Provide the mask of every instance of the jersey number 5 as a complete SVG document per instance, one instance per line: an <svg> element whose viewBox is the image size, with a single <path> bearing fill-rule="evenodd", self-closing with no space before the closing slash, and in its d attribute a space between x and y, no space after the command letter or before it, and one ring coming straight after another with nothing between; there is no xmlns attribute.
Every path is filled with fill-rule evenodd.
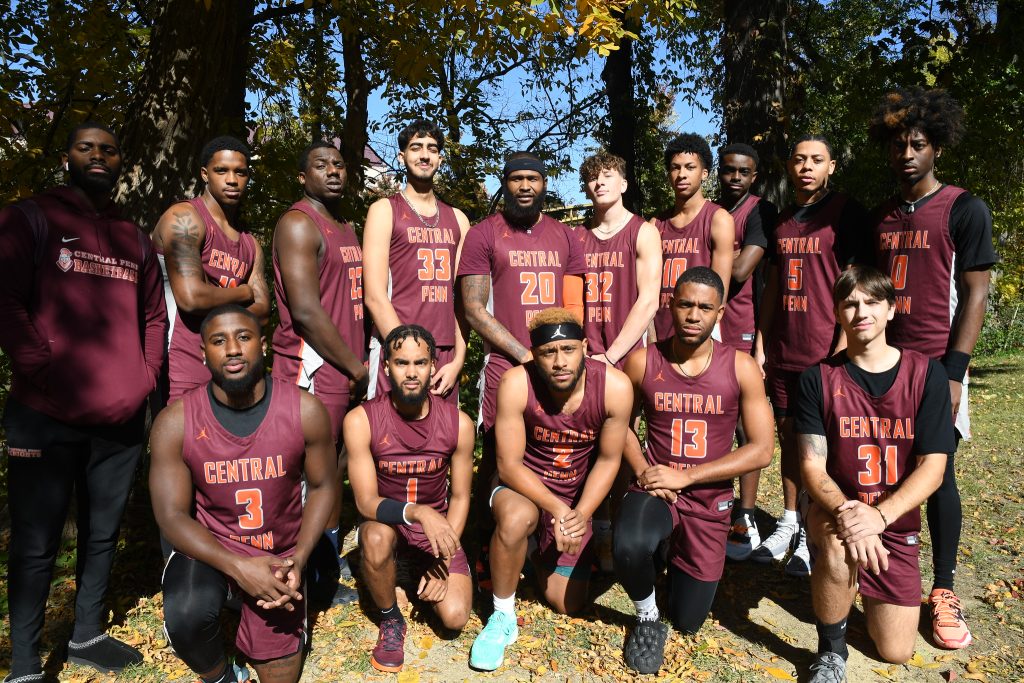
<svg viewBox="0 0 1024 683"><path fill-rule="evenodd" d="M798 291L802 289L802 272L803 258L792 259L788 262L787 285L787 289L791 291Z"/></svg>
<svg viewBox="0 0 1024 683"><path fill-rule="evenodd" d="M264 517L262 507L262 493L260 489L256 488L250 489L241 489L236 491L235 496L236 504L245 506L245 514L238 516L238 524L241 529L246 530L254 530L262 528L264 523Z"/></svg>
<svg viewBox="0 0 1024 683"><path fill-rule="evenodd" d="M707 422L703 420L691 419L686 420L680 419L673 419L671 427L672 442L671 451L673 457L704 458L707 454ZM687 438L688 443L684 443L684 434Z"/></svg>

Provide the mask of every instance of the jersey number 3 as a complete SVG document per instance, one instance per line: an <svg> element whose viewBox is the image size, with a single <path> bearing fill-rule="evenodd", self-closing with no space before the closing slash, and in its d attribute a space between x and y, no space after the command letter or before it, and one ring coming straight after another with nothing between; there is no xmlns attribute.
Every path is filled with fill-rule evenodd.
<svg viewBox="0 0 1024 683"><path fill-rule="evenodd" d="M236 491L235 496L235 500L236 504L245 506L245 514L238 516L238 522L239 528L245 530L254 530L262 528L264 524L264 517L262 507L262 493L260 489L256 488L250 489L241 489Z"/></svg>

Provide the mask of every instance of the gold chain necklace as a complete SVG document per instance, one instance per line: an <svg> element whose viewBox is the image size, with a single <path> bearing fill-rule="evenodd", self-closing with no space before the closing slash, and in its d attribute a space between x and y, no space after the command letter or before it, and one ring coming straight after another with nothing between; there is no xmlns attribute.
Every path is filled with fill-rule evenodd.
<svg viewBox="0 0 1024 683"><path fill-rule="evenodd" d="M678 362L678 360L673 360L673 362L679 370L682 375L690 379L695 379L705 373L708 369L712 360L714 351L714 345L712 344L710 351L709 351L705 365L701 371L695 375L691 375L685 371L682 363ZM674 344L673 346L673 351L675 351Z"/></svg>
<svg viewBox="0 0 1024 683"><path fill-rule="evenodd" d="M400 193L405 202L418 218L424 227L431 228L437 227L440 219L440 213L436 199L434 203L435 213L435 218L433 224L427 222L407 196L403 189Z"/></svg>

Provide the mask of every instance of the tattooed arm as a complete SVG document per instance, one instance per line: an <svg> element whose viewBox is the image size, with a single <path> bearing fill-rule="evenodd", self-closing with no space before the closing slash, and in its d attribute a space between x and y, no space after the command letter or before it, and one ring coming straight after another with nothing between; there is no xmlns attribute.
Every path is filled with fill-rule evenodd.
<svg viewBox="0 0 1024 683"><path fill-rule="evenodd" d="M463 275L459 279L465 314L471 328L493 347L520 362L527 362L532 356L530 350L521 344L487 309L487 304L490 294L490 281L488 275Z"/></svg>
<svg viewBox="0 0 1024 683"><path fill-rule="evenodd" d="M810 496L822 509L835 516L839 507L847 502L847 498L827 472L826 467L828 452L827 441L825 436L817 434L797 434L801 474L804 486Z"/></svg>
<svg viewBox="0 0 1024 683"><path fill-rule="evenodd" d="M269 320L271 295L266 281L265 262L265 255L262 247L257 240L252 271L249 278L248 283L252 291L253 303L248 306L248 310L258 317L262 325L266 325Z"/></svg>
<svg viewBox="0 0 1024 683"><path fill-rule="evenodd" d="M232 288L222 288L207 281L202 265L201 252L206 233L204 224L193 208L185 203L178 203L166 211L158 223L154 232L156 237L155 241L164 253L166 271L177 307L183 311L194 314L203 314L220 305L235 303L244 306L251 306L256 303L254 287L246 283ZM269 307L264 303L265 310L263 317L269 312ZM264 293L267 287L263 283Z"/></svg>

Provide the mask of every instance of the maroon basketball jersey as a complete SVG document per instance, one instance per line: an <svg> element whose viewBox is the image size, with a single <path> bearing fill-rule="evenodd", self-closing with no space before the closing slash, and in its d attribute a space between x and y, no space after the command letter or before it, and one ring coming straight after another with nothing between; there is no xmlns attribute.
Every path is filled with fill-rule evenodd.
<svg viewBox="0 0 1024 683"><path fill-rule="evenodd" d="M681 274L690 267L701 266L711 267L712 249L711 226L713 216L720 206L712 201L706 201L695 218L685 226L678 228L673 225L669 219L656 219L655 223L661 235L663 259L663 273L659 308L654 317L655 333L659 340L671 337L674 333L670 304L676 282Z"/></svg>
<svg viewBox="0 0 1024 683"><path fill-rule="evenodd" d="M389 261L389 297L399 319L404 322L420 324L430 331L438 346L455 346L454 276L456 255L461 236L461 230L453 208L438 200L436 220L421 221L400 193L389 198L393 217Z"/></svg>
<svg viewBox="0 0 1024 683"><path fill-rule="evenodd" d="M672 340L665 340L647 347L647 365L641 389L644 412L647 421L646 458L652 464L660 464L676 469L684 469L716 460L731 452L739 414L740 389L735 370L735 349L712 340L712 358L706 371L695 377L688 377L681 374L670 360ZM695 485L685 490L684 494L696 499L707 509L712 509L725 491L732 492L732 481L720 481Z"/></svg>
<svg viewBox="0 0 1024 683"><path fill-rule="evenodd" d="M607 418L605 406L605 384L607 367L604 363L587 358L585 362L585 389L580 406L571 415L562 414L551 399L547 388L534 363L526 364L529 379L527 404L523 415L526 432L526 445L523 464L538 475L551 492L571 506L575 506L582 492L587 476L598 453L598 439L602 427Z"/></svg>
<svg viewBox="0 0 1024 683"><path fill-rule="evenodd" d="M302 518L301 483L305 454L305 442L301 425L300 390L290 384L269 379L273 384L268 410L260 426L250 436L240 437L227 431L214 416L206 384L184 395L184 432L182 456L192 475L196 505L196 519L230 550L251 556L267 553L281 556L291 550L296 544Z"/></svg>
<svg viewBox="0 0 1024 683"><path fill-rule="evenodd" d="M258 246L251 234L241 232L237 241L232 240L222 232L200 196L186 202L198 212L205 226L205 237L200 254L205 278L209 284L222 287L234 287L248 282ZM190 314L178 309L172 293L167 289L165 298L170 322L168 361L171 399L177 398L186 390L196 385L208 382L211 376L203 361L199 328L205 315Z"/></svg>
<svg viewBox="0 0 1024 683"><path fill-rule="evenodd" d="M753 346L755 331L755 317L753 287L755 277L749 277L744 283L731 282L725 313L720 323L722 342L745 353L749 353ZM746 234L747 219L761 200L758 196L750 194L732 214L735 226L734 253L742 248Z"/></svg>
<svg viewBox="0 0 1024 683"><path fill-rule="evenodd" d="M321 305L338 330L342 339L358 357L365 359L366 353L362 283L362 254L358 240L351 226L346 222L339 226L323 217L306 200L301 200L288 209L301 212L310 218L320 232L324 247L319 266L320 296ZM295 328L286 292L283 285L276 249L273 259L275 278L275 295L279 303L280 323L274 334L273 347L275 354L272 376L283 381L309 386L303 379L305 362L312 377L314 394L336 394L348 393L349 377L322 359L298 334ZM308 365L313 358L315 367Z"/></svg>
<svg viewBox="0 0 1024 683"><path fill-rule="evenodd" d="M500 212L490 216L473 227L467 235L459 267L459 275L489 275L491 279L491 293L490 312L522 345L530 347L528 324L537 313L546 308L563 305L563 276L568 275L582 275L586 270L583 258L583 244L573 229L545 215L529 231L510 226Z"/></svg>
<svg viewBox="0 0 1024 683"><path fill-rule="evenodd" d="M915 419L922 401L928 368L928 358L920 353L904 349L896 378L889 390L881 396L873 397L852 379L845 368L845 353L820 363L824 426L829 447L827 472L847 497L872 505L882 500L901 485L916 467L917 456L912 454L915 431ZM895 533L917 533L920 529L920 508L915 507L898 519L892 521L887 531Z"/></svg>
<svg viewBox="0 0 1024 683"><path fill-rule="evenodd" d="M811 366L827 356L833 345L837 328L832 301L832 288L842 269L835 254L837 225L848 197L834 192L825 205L805 222L797 221L794 216L795 209L792 205L781 214L774 236L778 270L778 296L775 315L766 353L766 362L771 368L799 371Z"/></svg>
<svg viewBox="0 0 1024 683"><path fill-rule="evenodd" d="M895 317L886 328L887 340L893 345L918 351L933 359L940 359L947 351L953 313L958 302L954 268L955 248L949 230L950 212L955 201L965 190L947 184L912 214L904 212L899 199L892 199L883 206L875 230L878 266L882 271L890 274L897 292Z"/></svg>
<svg viewBox="0 0 1024 683"><path fill-rule="evenodd" d="M370 425L371 443L370 448L377 474L378 492L380 496L404 502L426 505L443 514L448 509L448 480L450 460L458 444L459 430L459 411L455 406L441 398L428 394L430 407L427 416L419 420L408 420L402 417L392 404L390 393L384 393L362 404Z"/></svg>
<svg viewBox="0 0 1024 683"><path fill-rule="evenodd" d="M585 305L584 328L588 345L588 352L592 355L603 354L618 336L629 313L638 298L637 274L636 270L638 234L645 221L642 217L634 215L618 233L608 239L602 239L591 230L577 230L584 245L584 257L586 265L585 284ZM638 340L631 351L642 346L642 340Z"/></svg>

